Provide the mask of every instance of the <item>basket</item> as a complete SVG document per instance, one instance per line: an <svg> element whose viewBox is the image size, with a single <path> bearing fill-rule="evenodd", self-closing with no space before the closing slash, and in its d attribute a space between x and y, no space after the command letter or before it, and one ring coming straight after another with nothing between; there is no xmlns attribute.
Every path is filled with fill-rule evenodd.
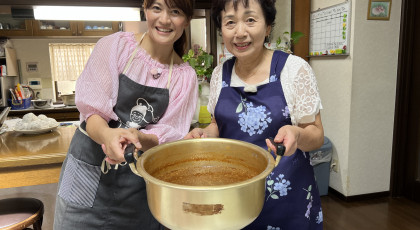
<svg viewBox="0 0 420 230"><path fill-rule="evenodd" d="M29 108L31 105L31 98L25 98L27 99L17 100L8 99L8 103L11 108L11 110L20 110Z"/></svg>

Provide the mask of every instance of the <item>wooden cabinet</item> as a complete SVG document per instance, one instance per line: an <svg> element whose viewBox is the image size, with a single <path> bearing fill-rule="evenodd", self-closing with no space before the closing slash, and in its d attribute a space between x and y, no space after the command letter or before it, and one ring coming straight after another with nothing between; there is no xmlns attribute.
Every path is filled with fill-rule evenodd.
<svg viewBox="0 0 420 230"><path fill-rule="evenodd" d="M6 66L6 74L2 76L18 76L18 68L16 54L15 50L13 48L9 48L5 47L4 50L5 55L4 57L0 57L0 65L2 65Z"/></svg>
<svg viewBox="0 0 420 230"><path fill-rule="evenodd" d="M10 95L9 88L14 88L17 82L18 78L17 76L19 75L15 49L5 47L4 50L5 56L1 57L0 58L0 66L6 66L6 70L5 75L0 76L0 106L6 106L7 104L7 99L11 97Z"/></svg>
<svg viewBox="0 0 420 230"><path fill-rule="evenodd" d="M107 21L65 21L57 20L53 21L43 20L38 20L16 19L9 14L0 14L0 37L9 37L32 36L105 36L119 31L119 22Z"/></svg>
<svg viewBox="0 0 420 230"><path fill-rule="evenodd" d="M83 22L79 22L77 23L78 27L78 36L105 36L119 31L119 22L106 22L102 21L102 22L89 21L85 21Z"/></svg>
<svg viewBox="0 0 420 230"><path fill-rule="evenodd" d="M16 19L12 18L10 14L0 14L0 37L21 36L32 36L32 20L18 19Z"/></svg>
<svg viewBox="0 0 420 230"><path fill-rule="evenodd" d="M84 22L74 21L61 21L33 20L33 35L36 36L105 36L119 31L118 22L107 22L99 21L101 22L88 21Z"/></svg>
<svg viewBox="0 0 420 230"><path fill-rule="evenodd" d="M37 20L33 20L33 35L36 36L76 36L77 34L77 24L76 22L66 21L55 21Z"/></svg>

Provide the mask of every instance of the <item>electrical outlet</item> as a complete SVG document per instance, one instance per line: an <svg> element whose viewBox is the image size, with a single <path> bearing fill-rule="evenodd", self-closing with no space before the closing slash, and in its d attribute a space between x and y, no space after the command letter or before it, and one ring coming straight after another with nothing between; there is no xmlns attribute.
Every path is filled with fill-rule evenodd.
<svg viewBox="0 0 420 230"><path fill-rule="evenodd" d="M339 167L338 160L336 159L332 159L331 165L330 170L331 168L331 171L338 173L339 169Z"/></svg>

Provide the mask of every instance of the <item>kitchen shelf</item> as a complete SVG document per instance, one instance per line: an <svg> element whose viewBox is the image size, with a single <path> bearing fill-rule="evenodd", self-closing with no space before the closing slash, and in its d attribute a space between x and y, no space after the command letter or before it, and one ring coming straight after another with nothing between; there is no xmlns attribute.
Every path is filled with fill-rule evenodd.
<svg viewBox="0 0 420 230"><path fill-rule="evenodd" d="M113 33L118 32L118 22L97 22L65 21L59 21L33 20L33 36L104 36L109 35Z"/></svg>
<svg viewBox="0 0 420 230"><path fill-rule="evenodd" d="M18 19L16 19L12 18L10 14L0 14L0 20L1 26L0 33L0 37L5 36L3 37L16 36L32 36L32 20Z"/></svg>
<svg viewBox="0 0 420 230"><path fill-rule="evenodd" d="M11 14L0 14L0 21L1 25L0 30L0 37L13 37L30 36L34 37L53 36L64 37L81 36L102 37L119 31L119 22L109 21L72 21L50 20L38 20L18 19L12 18Z"/></svg>
<svg viewBox="0 0 420 230"><path fill-rule="evenodd" d="M59 122L62 121L75 121L79 120L80 113L79 112L76 107L77 106L67 106L65 107L56 108L36 109L32 107L31 107L27 109L17 110L10 110L8 117L17 117L21 118L26 114L31 112L37 115L43 114L49 117L53 118Z"/></svg>
<svg viewBox="0 0 420 230"><path fill-rule="evenodd" d="M77 23L68 21L55 21L33 20L33 35L36 36L76 36L77 34Z"/></svg>
<svg viewBox="0 0 420 230"><path fill-rule="evenodd" d="M16 54L15 50L12 48L7 48L6 46L5 51L5 56L0 57L0 65L5 65L6 67L6 71L7 75L5 76L18 76L18 71Z"/></svg>
<svg viewBox="0 0 420 230"><path fill-rule="evenodd" d="M77 24L78 32L78 36L105 36L119 31L119 22L108 22L100 21L102 22L96 21L88 21L84 22L78 22Z"/></svg>

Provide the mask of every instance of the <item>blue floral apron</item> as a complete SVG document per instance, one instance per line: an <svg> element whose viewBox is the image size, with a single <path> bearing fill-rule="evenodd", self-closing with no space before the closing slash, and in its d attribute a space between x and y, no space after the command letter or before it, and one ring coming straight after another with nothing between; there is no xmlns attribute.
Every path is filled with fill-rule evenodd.
<svg viewBox="0 0 420 230"><path fill-rule="evenodd" d="M218 101L215 108L215 117L219 130L220 137L240 140L249 142L267 149L265 141L266 138L275 136L280 128L285 125L291 125L290 115L280 80L280 74L288 57L286 53L279 51L275 51L272 58L270 72L269 83L257 87L257 92L245 92L243 87L230 87L232 70L235 62L235 57L225 62L223 66L222 87ZM298 149L292 156L284 156L278 165L266 179L266 193L264 206L261 213L257 219L244 229L258 230L262 229L285 230L319 230L323 228L323 219L319 194L314 175L313 168L310 164L309 154Z"/></svg>

